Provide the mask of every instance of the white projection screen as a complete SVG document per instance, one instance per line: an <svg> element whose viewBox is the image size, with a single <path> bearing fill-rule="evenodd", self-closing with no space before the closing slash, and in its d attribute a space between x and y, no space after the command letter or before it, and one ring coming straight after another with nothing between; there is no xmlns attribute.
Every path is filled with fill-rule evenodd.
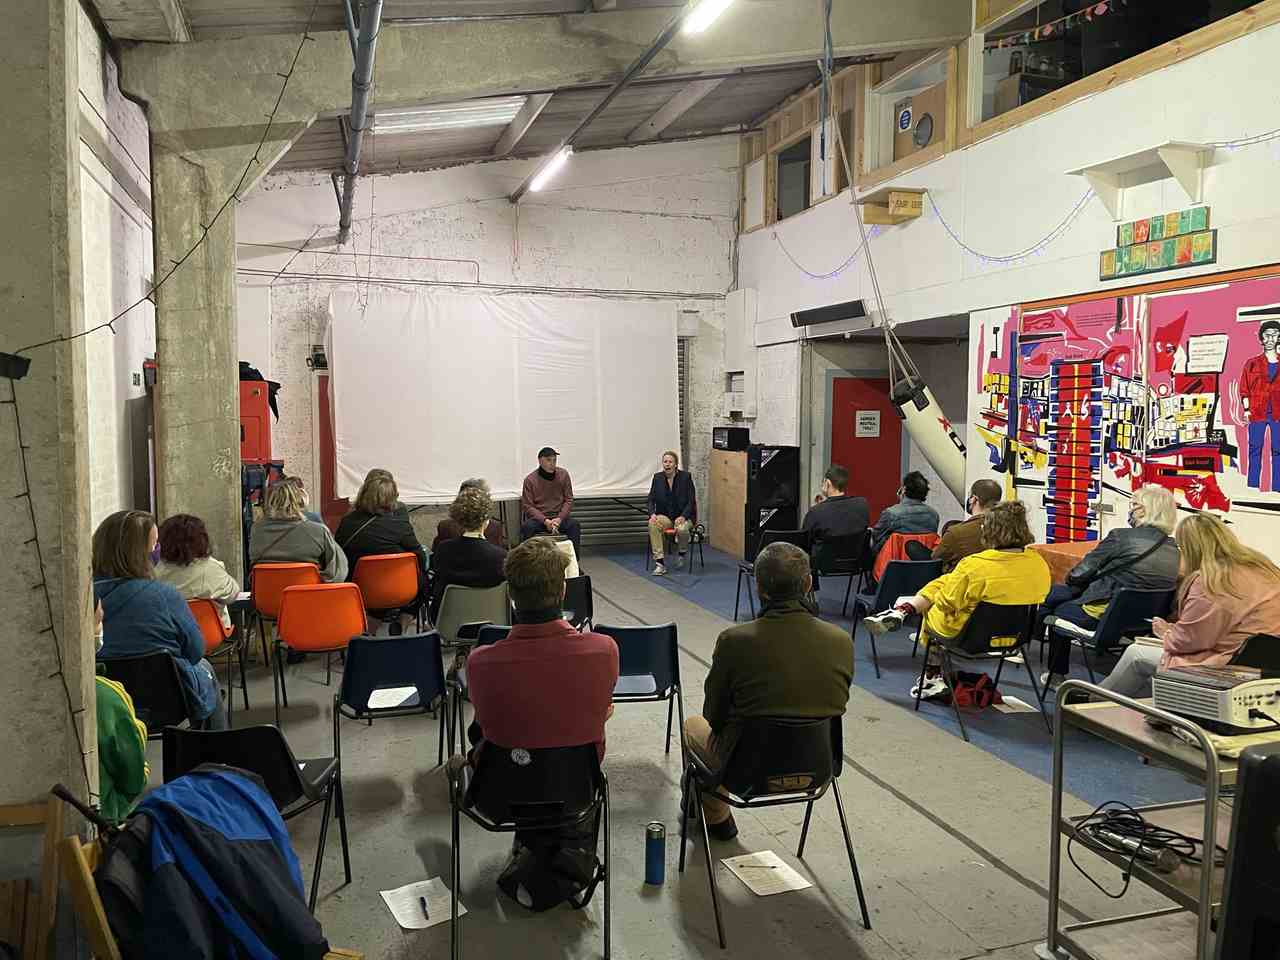
<svg viewBox="0 0 1280 960"><path fill-rule="evenodd" d="M330 362L334 409L337 495L354 497L369 468L380 467L393 471L404 503L451 503L463 478L485 477L496 499L516 499L541 447L554 446L573 480L575 497L645 495L665 449L679 449L676 311L669 302L615 300L522 294L477 294L428 289L414 291L372 286L367 293L345 292L331 295Z"/></svg>

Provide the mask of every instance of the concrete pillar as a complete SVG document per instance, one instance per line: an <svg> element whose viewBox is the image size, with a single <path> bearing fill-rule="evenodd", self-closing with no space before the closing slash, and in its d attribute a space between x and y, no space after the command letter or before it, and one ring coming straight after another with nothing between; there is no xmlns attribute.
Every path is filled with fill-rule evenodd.
<svg viewBox="0 0 1280 960"><path fill-rule="evenodd" d="M96 726L94 699L85 356L83 340L29 348L30 368L24 380L0 380L0 759L0 804L31 802L59 780L82 796L97 787ZM8 0L5 17L22 28L0 32L0 87L13 93L6 101L5 136L0 138L0 208L15 231L0 248L0 351L10 353L83 330L83 317L79 178L77 0ZM25 479L17 436L18 416L26 449Z"/></svg>
<svg viewBox="0 0 1280 960"><path fill-rule="evenodd" d="M157 377L155 412L158 514L162 518L184 511L203 518L208 528L213 552L243 584L240 504L239 411L235 270L235 206L233 202L212 226L203 242L157 292ZM156 276L161 277L193 247L235 184L222 163L201 165L199 155L167 150L153 142L152 177Z"/></svg>

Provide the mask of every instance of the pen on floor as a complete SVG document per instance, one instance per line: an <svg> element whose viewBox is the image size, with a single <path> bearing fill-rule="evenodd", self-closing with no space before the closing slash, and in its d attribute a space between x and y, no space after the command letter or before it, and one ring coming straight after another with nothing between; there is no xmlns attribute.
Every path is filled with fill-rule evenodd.
<svg viewBox="0 0 1280 960"><path fill-rule="evenodd" d="M419 897L422 910L425 919L430 919L427 900L426 897Z"/></svg>

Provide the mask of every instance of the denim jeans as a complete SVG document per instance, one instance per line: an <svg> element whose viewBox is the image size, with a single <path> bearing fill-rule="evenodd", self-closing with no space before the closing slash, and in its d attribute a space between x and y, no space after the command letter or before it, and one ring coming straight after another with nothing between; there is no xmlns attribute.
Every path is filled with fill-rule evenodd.
<svg viewBox="0 0 1280 960"><path fill-rule="evenodd" d="M1280 492L1280 421L1269 417L1265 420L1248 423L1248 485L1255 489L1260 489L1266 434L1269 427L1270 434L1271 492Z"/></svg>
<svg viewBox="0 0 1280 960"><path fill-rule="evenodd" d="M1087 613L1076 600L1072 589L1064 585L1054 585L1038 610L1034 639L1042 638L1045 627L1044 621L1049 616L1058 617L1088 629L1095 627L1099 621ZM1069 670L1071 643L1067 638L1054 632L1050 639L1049 672L1059 675L1066 675Z"/></svg>

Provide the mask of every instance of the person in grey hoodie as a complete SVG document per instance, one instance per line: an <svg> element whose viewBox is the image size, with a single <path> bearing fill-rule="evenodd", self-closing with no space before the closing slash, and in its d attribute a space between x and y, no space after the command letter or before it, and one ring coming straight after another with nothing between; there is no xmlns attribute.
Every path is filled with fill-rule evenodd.
<svg viewBox="0 0 1280 960"><path fill-rule="evenodd" d="M348 560L325 524L306 519L307 493L301 484L287 477L271 485L264 500L265 518L253 525L250 537L249 554L251 566L263 562L307 562L316 564L323 582L343 582L348 576Z"/></svg>
<svg viewBox="0 0 1280 960"><path fill-rule="evenodd" d="M185 600L172 585L154 579L152 557L159 535L152 515L129 509L108 516L95 531L92 543L92 562L95 599L103 608L103 642L98 652L98 659L139 656L159 651L172 655L181 676L192 726L210 729L226 729L226 717L213 667L204 659L205 641ZM146 691L131 690L131 696L145 699Z"/></svg>

